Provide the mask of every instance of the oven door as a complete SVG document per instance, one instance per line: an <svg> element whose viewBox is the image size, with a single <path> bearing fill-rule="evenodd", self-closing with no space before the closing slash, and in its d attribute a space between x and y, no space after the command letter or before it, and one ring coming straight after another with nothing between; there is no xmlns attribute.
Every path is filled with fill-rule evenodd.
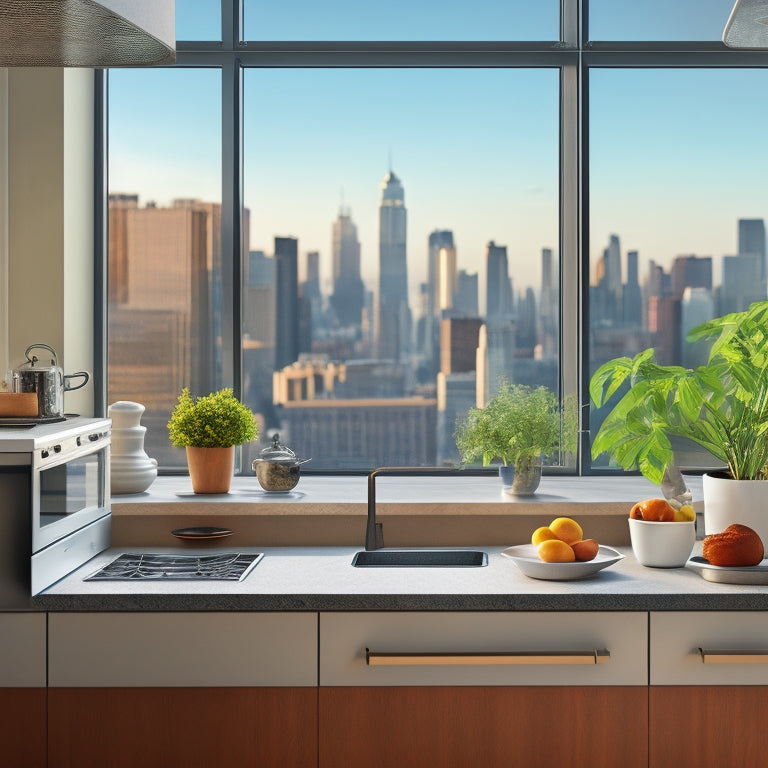
<svg viewBox="0 0 768 768"><path fill-rule="evenodd" d="M101 518L110 514L110 442L109 433L68 440L36 453L33 461L32 482L32 549L35 553L68 535Z"/></svg>

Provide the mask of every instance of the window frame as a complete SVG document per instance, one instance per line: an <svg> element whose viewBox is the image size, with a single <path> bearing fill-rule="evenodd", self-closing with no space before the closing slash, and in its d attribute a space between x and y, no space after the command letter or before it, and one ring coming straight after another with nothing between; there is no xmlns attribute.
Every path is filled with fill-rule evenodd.
<svg viewBox="0 0 768 768"><path fill-rule="evenodd" d="M243 0L221 0L222 41L178 41L176 63L169 66L219 68L222 79L222 227L221 232L223 305L232 311L223 313L223 377L239 396L242 390L242 338L241 261L243 193L243 85L245 68L555 68L559 69L559 188L560 384L563 396L576 392L579 405L579 441L575 468L546 467L550 474L591 475L617 474L615 470L592 467L590 454L589 353L589 241L589 76L591 69L618 68L768 68L768 51L744 51L729 49L722 42L658 41L647 42L591 41L588 34L589 0L560 0L560 40L533 42L397 41L291 42L242 41ZM107 370L107 277L108 117L107 113L108 73L97 69L95 95L95 239L96 271L94 328L97 364L95 374L96 412L106 412Z"/></svg>

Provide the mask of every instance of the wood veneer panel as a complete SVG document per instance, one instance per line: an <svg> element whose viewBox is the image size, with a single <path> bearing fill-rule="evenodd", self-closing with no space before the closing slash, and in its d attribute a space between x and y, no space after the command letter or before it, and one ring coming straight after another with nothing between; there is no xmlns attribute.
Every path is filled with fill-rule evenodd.
<svg viewBox="0 0 768 768"><path fill-rule="evenodd" d="M165 768L210 768L214 766L249 766L291 768L306 768L317 765L317 688L49 688L49 768L130 768L158 766Z"/></svg>
<svg viewBox="0 0 768 768"><path fill-rule="evenodd" d="M655 686L650 688L650 768L759 768L764 768L768 751L768 686Z"/></svg>
<svg viewBox="0 0 768 768"><path fill-rule="evenodd" d="M597 768L648 768L648 689L644 687L491 687L320 687L320 768L363 765L369 768L467 768L471 766L499 767L503 766Z"/></svg>
<svg viewBox="0 0 768 768"><path fill-rule="evenodd" d="M0 764L17 768L46 768L46 688L0 688Z"/></svg>

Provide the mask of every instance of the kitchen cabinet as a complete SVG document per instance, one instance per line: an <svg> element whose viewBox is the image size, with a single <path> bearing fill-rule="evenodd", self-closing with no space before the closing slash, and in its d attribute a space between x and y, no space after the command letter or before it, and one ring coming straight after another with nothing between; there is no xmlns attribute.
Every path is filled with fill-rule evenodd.
<svg viewBox="0 0 768 768"><path fill-rule="evenodd" d="M15 613L0 613L0 730L0 763L16 768L45 768L46 761L46 616L40 613L19 612Z"/></svg>
<svg viewBox="0 0 768 768"><path fill-rule="evenodd" d="M651 768L664 768L672 764L679 768L714 768L763 766L768 748L768 658L768 615L762 612L713 613L709 612L671 612L650 614L650 652L651 666L649 706L649 747Z"/></svg>
<svg viewBox="0 0 768 768"><path fill-rule="evenodd" d="M105 754L111 768L153 765L193 767L217 765L308 766L317 764L317 615L298 613L183 613L66 613L49 615L49 767L54 768L85 768L105 765Z"/></svg>
<svg viewBox="0 0 768 768"><path fill-rule="evenodd" d="M366 763L373 768L424 766L510 765L611 766L648 766L647 613L333 613L320 616L319 768Z"/></svg>

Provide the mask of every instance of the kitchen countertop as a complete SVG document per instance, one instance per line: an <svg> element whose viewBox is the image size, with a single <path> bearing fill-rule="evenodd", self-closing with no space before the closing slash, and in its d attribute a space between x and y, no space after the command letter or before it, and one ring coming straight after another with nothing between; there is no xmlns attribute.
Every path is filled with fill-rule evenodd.
<svg viewBox="0 0 768 768"><path fill-rule="evenodd" d="M242 582L85 582L81 580L126 551L179 552L169 548L114 548L104 552L30 601L33 609L51 611L391 611L603 611L768 610L768 586L727 585L708 582L691 569L649 569L638 564L629 547L616 547L626 557L591 578L572 582L541 581L524 576L513 562L500 554L504 547L482 547L489 555L489 565L479 568L352 568L351 560L360 547L323 547L232 548L217 545L196 550L210 553L227 551L264 552L266 556Z"/></svg>

